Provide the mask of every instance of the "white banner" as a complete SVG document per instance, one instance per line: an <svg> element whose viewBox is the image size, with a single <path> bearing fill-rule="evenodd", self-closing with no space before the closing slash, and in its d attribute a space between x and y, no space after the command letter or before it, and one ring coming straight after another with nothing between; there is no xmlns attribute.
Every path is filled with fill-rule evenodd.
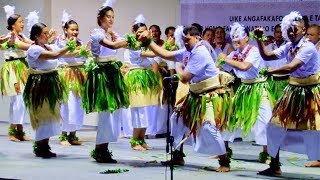
<svg viewBox="0 0 320 180"><path fill-rule="evenodd" d="M320 0L300 2L296 1L288 2L245 2L219 3L212 1L200 1L200 3L195 1L181 0L180 2L181 12L180 21L181 25L189 25L196 22L203 26L203 30L208 27L213 29L218 26L223 27L229 35L230 25L234 22L239 22L249 28L250 32L256 27L260 26L264 27L267 35L273 35L274 26L280 23L283 17L293 11L299 11L303 16L307 16L310 24L320 24Z"/></svg>

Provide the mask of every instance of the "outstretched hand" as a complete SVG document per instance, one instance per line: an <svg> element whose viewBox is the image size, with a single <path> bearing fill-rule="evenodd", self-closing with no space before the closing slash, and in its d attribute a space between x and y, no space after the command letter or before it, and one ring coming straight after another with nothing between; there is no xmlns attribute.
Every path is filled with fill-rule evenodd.
<svg viewBox="0 0 320 180"><path fill-rule="evenodd" d="M261 27L257 27L259 28L255 28L253 32L255 33L253 34L259 37L261 37L264 33L264 29Z"/></svg>
<svg viewBox="0 0 320 180"><path fill-rule="evenodd" d="M140 34L138 38L137 39L138 41L145 42L150 38L151 38L151 31L145 30L147 31L145 31L141 33Z"/></svg>

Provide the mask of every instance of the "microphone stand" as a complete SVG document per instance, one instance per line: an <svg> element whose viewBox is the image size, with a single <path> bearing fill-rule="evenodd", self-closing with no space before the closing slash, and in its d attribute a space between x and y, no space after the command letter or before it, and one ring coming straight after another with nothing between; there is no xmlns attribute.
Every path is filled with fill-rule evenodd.
<svg viewBox="0 0 320 180"><path fill-rule="evenodd" d="M169 151L169 145L170 147L170 174L171 180L173 180L173 147L174 137L170 135L170 109L172 97L171 97L173 93L172 92L172 86L171 84L175 77L174 76L172 77L167 77L163 78L165 86L166 84L167 86L168 87L164 87L165 91L165 92L167 95L168 110L167 115L167 125L166 142L166 152L168 155ZM168 164L166 162L166 168Z"/></svg>

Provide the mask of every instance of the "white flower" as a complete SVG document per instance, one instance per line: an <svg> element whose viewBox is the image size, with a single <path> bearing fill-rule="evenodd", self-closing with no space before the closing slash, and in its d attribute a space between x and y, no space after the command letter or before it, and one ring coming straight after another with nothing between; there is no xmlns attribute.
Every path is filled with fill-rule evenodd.
<svg viewBox="0 0 320 180"><path fill-rule="evenodd" d="M7 5L3 7L6 14L6 15L7 20L10 16L14 14L15 7L13 6Z"/></svg>

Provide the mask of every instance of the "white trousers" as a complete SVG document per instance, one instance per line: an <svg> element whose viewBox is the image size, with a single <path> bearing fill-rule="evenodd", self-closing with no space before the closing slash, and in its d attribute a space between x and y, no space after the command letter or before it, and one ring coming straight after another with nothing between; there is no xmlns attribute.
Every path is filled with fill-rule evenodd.
<svg viewBox="0 0 320 180"><path fill-rule="evenodd" d="M84 111L81 106L82 104L82 99L73 94L72 91L69 91L68 102L61 105L61 109L60 110L62 118L62 131L67 132L73 132L81 129L82 125L83 125Z"/></svg>
<svg viewBox="0 0 320 180"><path fill-rule="evenodd" d="M9 114L10 120L9 120L11 124L24 124L25 118L25 117L27 110L23 100L23 96L22 94L18 94L20 95L10 96L10 105Z"/></svg>
<svg viewBox="0 0 320 180"><path fill-rule="evenodd" d="M119 140L121 129L121 109L118 109L112 113L108 112L102 112L98 113L98 121L97 130L96 143L97 145L111 142L115 142Z"/></svg>

